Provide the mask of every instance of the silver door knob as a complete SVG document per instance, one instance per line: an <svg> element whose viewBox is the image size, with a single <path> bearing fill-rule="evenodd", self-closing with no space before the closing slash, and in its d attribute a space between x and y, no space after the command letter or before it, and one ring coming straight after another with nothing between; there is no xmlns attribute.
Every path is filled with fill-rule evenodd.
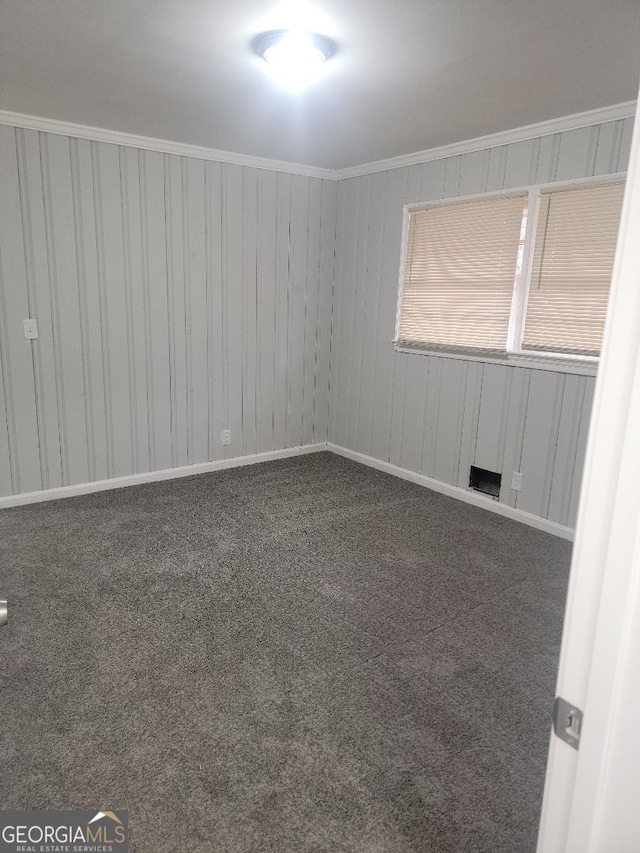
<svg viewBox="0 0 640 853"><path fill-rule="evenodd" d="M8 620L8 602L5 600L0 600L0 628L7 624Z"/></svg>

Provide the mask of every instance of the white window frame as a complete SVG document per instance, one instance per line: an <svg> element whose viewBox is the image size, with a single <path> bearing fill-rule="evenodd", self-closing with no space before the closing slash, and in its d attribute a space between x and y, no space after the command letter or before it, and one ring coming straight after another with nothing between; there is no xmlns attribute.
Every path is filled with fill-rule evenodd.
<svg viewBox="0 0 640 853"><path fill-rule="evenodd" d="M395 331L393 343L396 352L497 363L585 375L596 375L600 356L594 356L538 351L523 350L521 346L525 324L528 294L532 272L534 236L537 230L541 196L544 192L612 183L626 180L626 171L611 174L565 181L531 185L490 193L484 193L409 204L404 205L399 282ZM515 275L505 354L485 353L444 348L440 349L399 343L399 337L407 256L410 213L416 211L495 198L521 196L528 207L527 223L521 273Z"/></svg>

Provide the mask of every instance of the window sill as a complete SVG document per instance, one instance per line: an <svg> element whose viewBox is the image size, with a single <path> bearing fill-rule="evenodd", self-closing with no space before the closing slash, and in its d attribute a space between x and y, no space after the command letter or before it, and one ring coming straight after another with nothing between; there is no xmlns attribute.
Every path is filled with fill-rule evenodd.
<svg viewBox="0 0 640 853"><path fill-rule="evenodd" d="M470 352L430 349L404 344L400 344L393 342L395 352L465 360L527 368L590 376L596 376L599 360L591 357L566 357L555 355L551 355L527 353L516 353L502 354L482 353L474 354Z"/></svg>

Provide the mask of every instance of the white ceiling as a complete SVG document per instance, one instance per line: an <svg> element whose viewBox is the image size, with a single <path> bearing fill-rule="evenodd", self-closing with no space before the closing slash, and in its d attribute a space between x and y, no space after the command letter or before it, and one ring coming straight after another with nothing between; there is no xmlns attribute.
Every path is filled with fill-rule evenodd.
<svg viewBox="0 0 640 853"><path fill-rule="evenodd" d="M640 71L640 0L319 0L314 4L296 0L286 3L243 0L0 0L0 109L74 122L245 154L329 168L341 168L455 142L543 120L635 99ZM310 27L336 39L340 51L327 65L327 75L304 93L292 94L277 87L249 46L253 37L261 31L289 25L292 11L307 17Z"/></svg>

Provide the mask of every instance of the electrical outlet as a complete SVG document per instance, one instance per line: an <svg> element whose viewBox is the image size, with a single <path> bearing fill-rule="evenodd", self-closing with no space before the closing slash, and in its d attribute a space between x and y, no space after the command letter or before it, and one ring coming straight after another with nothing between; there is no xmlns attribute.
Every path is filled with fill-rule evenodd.
<svg viewBox="0 0 640 853"><path fill-rule="evenodd" d="M23 324L24 338L27 340L31 340L38 339L38 326L36 318L28 318L23 320Z"/></svg>
<svg viewBox="0 0 640 853"><path fill-rule="evenodd" d="M512 475L512 480L511 487L513 491L520 492L523 487L523 474L520 472L516 472L514 471Z"/></svg>
<svg viewBox="0 0 640 853"><path fill-rule="evenodd" d="M231 430L226 429L221 432L220 438L222 446L227 446L231 444Z"/></svg>

